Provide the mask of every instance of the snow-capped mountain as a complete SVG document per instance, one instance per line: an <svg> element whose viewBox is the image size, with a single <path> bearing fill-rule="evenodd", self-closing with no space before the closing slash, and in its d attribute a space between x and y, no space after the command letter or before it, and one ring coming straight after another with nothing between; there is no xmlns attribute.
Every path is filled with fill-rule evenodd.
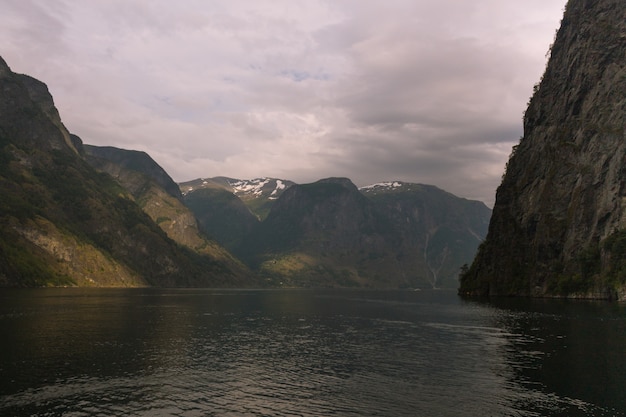
<svg viewBox="0 0 626 417"><path fill-rule="evenodd" d="M275 200L277 200L283 192L295 183L288 180L267 177L252 179L237 179L220 176L221 177L202 178L178 184L181 190L186 199L191 194L201 190L221 190L229 192L239 198L258 219L264 219L267 215Z"/></svg>
<svg viewBox="0 0 626 417"><path fill-rule="evenodd" d="M367 192L379 190L384 190L386 191L402 187L403 183L399 181L389 181L387 182L382 182L373 184L359 188L359 190L363 192Z"/></svg>
<svg viewBox="0 0 626 417"><path fill-rule="evenodd" d="M379 194L388 193L411 192L419 192L428 189L438 189L436 186L415 183L411 183L400 181L385 181L358 188L361 193L367 196L374 196Z"/></svg>
<svg viewBox="0 0 626 417"><path fill-rule="evenodd" d="M256 178L258 179L246 180L239 180L230 183L234 193L241 198L261 198L265 197L271 200L277 199L287 187L293 185L293 182L274 178Z"/></svg>
<svg viewBox="0 0 626 417"><path fill-rule="evenodd" d="M179 184L183 195L199 189L210 188L224 188L244 200L249 199L256 199L263 198L271 200L277 199L282 193L286 189L295 183L288 180L264 177L265 178L245 179L237 179L225 177L215 177L211 178L201 178Z"/></svg>

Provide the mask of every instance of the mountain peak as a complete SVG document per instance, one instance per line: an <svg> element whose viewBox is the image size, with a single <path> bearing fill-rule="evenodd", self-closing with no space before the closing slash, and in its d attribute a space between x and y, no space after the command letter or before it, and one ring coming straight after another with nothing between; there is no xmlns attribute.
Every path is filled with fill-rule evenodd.
<svg viewBox="0 0 626 417"><path fill-rule="evenodd" d="M256 198L266 197L269 199L275 199L289 186L293 184L289 181L273 178L263 177L265 178L258 178L250 180L237 180L233 182L229 182L234 194L241 197Z"/></svg>
<svg viewBox="0 0 626 417"><path fill-rule="evenodd" d="M10 74L12 74L12 72L10 68L4 59L0 56L0 76L6 76Z"/></svg>
<svg viewBox="0 0 626 417"><path fill-rule="evenodd" d="M283 191L294 184L292 181L282 179L267 177L261 177L253 179L238 179L219 176L221 177L201 178L181 183L179 185L183 194L206 188L222 188L231 192L242 199L257 199L261 198L273 200L277 199Z"/></svg>
<svg viewBox="0 0 626 417"><path fill-rule="evenodd" d="M386 182L381 182L369 185L359 188L359 192L360 191L364 193L370 193L375 194L379 192L383 192L396 191L404 187L405 183L398 181L384 181Z"/></svg>
<svg viewBox="0 0 626 417"><path fill-rule="evenodd" d="M338 184L348 189L352 190L357 191L358 189L354 183L348 178L344 177L330 177L328 178L321 179L316 182L316 183L320 184L324 183L333 184Z"/></svg>

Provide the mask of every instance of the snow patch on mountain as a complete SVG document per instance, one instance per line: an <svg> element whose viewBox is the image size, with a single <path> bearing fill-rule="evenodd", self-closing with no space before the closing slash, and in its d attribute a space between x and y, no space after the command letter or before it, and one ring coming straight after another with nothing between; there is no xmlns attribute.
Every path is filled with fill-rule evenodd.
<svg viewBox="0 0 626 417"><path fill-rule="evenodd" d="M259 178L251 180L240 180L230 184L235 194L252 194L258 197L263 196L263 188L270 182L270 178Z"/></svg>
<svg viewBox="0 0 626 417"><path fill-rule="evenodd" d="M259 198L267 196L267 198L273 200L277 199L282 192L287 188L287 184L283 181L279 179L267 178L257 178L250 180L238 180L229 184L233 190L233 193L238 196L243 195L250 197Z"/></svg>
<svg viewBox="0 0 626 417"><path fill-rule="evenodd" d="M284 183L280 180L276 180L276 188L272 191L271 195L273 196L280 190L286 189Z"/></svg>
<svg viewBox="0 0 626 417"><path fill-rule="evenodd" d="M366 186L360 188L361 191L380 191L394 189L401 187L402 187L403 183L398 181L393 181L391 182L382 182Z"/></svg>
<svg viewBox="0 0 626 417"><path fill-rule="evenodd" d="M179 184L182 193L185 195L196 190L207 188L221 187L228 190L237 196L243 198L248 199L267 198L273 200L277 199L282 193L286 189L294 183L290 181L266 177L251 179L236 179L224 177L215 177L213 178L198 178L198 179Z"/></svg>

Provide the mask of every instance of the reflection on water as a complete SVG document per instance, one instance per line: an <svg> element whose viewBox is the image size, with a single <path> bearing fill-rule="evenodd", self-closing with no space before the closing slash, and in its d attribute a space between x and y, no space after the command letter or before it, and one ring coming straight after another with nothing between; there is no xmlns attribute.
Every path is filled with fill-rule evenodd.
<svg viewBox="0 0 626 417"><path fill-rule="evenodd" d="M356 415L415 416L626 416L626 399L622 391L626 383L626 308L621 304L497 299L490 303L461 301L453 292L439 291L258 290L132 290L44 289L40 290L3 290L0 294L0 415L27 416L98 416L121 415L152 416L255 415L283 416Z"/></svg>

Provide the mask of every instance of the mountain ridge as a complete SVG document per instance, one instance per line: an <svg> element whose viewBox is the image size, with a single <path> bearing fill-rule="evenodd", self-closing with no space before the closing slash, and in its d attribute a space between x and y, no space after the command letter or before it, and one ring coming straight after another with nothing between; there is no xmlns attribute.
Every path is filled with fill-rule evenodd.
<svg viewBox="0 0 626 417"><path fill-rule="evenodd" d="M456 280L460 267L471 260L477 247L485 235L491 210L481 202L462 199L434 186L396 181L378 183L358 189L349 179L331 177L307 184L291 183L273 203L266 219L254 219L231 187L216 186L212 181L195 180L196 189L187 182L181 185L186 201L204 226L207 233L214 236L231 251L272 282L287 282L294 286L332 285L333 280L346 285L385 286L383 276L388 276L387 284L393 287L457 287ZM248 181L228 178L229 184L244 183ZM225 241L223 237L238 234L238 239ZM261 185L267 179L261 178L250 182ZM217 215L224 210L230 213L228 218ZM212 205L208 202L224 200L224 204ZM203 189L197 189L197 183L206 182ZM467 215L472 225L460 219ZM432 203L440 207L431 209ZM462 215L452 215L456 210ZM463 244L454 244L457 239ZM455 208L444 209L448 205Z"/></svg>

